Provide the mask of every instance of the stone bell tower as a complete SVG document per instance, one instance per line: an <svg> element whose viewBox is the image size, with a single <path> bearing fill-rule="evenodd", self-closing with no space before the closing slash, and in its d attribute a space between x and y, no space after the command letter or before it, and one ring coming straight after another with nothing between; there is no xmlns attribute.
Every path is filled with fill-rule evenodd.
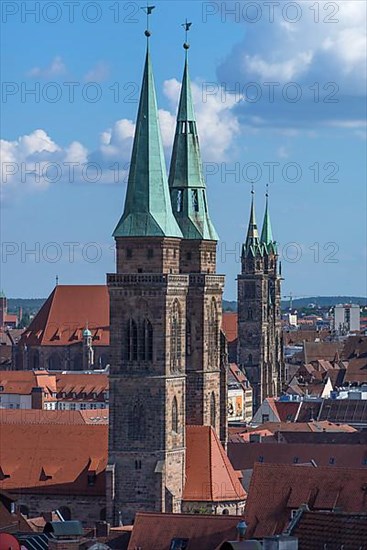
<svg viewBox="0 0 367 550"><path fill-rule="evenodd" d="M226 376L226 372L220 370L220 332L222 313L222 295L224 284L224 277L216 274L216 252L218 237L209 214L205 182L203 174L196 119L192 97L188 63L188 46L187 39L184 45L185 53L185 63L169 177L169 183L173 212L182 233L180 260L180 272L187 275L189 281L185 324L186 328L186 424L212 425L224 443L226 438L226 407L221 406L221 400L226 399L226 392L220 391L221 377ZM192 23L186 23L186 32Z"/></svg>
<svg viewBox="0 0 367 550"><path fill-rule="evenodd" d="M254 413L266 397L276 397L280 392L284 375L280 301L281 301L281 277L279 272L277 248L276 243L273 239L268 206L268 193L266 197L266 205L261 237L259 237L255 214L254 195L252 190L250 218L246 240L243 246L241 259L242 269L241 273L238 277L238 363L247 376L253 389Z"/></svg>
<svg viewBox="0 0 367 550"><path fill-rule="evenodd" d="M185 475L185 425L186 391L185 366L186 349L185 330L187 314L186 303L189 276L180 272L180 254L182 233L172 211L159 124L155 88L149 46L150 33L146 31L148 42L124 211L114 233L116 244L116 273L106 276L110 295L111 350L110 391L109 459L107 474L108 519L115 524L133 522L136 511L180 512Z"/></svg>

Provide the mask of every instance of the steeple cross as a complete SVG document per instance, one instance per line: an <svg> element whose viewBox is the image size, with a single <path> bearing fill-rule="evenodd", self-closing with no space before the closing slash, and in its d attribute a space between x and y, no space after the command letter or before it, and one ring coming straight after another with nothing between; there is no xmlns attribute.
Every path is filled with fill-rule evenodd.
<svg viewBox="0 0 367 550"><path fill-rule="evenodd" d="M155 6L149 6L148 1L147 2L147 6L140 8L146 13L147 17L147 27L145 33L145 35L148 39L151 35L151 33L149 27L149 17L152 13L152 12L155 8Z"/></svg>

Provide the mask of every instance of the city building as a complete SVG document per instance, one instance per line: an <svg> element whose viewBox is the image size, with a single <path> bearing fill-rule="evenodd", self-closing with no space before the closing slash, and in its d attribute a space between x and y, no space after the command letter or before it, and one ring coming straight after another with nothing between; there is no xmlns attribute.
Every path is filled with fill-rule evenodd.
<svg viewBox="0 0 367 550"><path fill-rule="evenodd" d="M278 260L277 247L272 235L268 201L266 196L266 206L261 236L259 236L255 214L254 193L252 190L252 199L250 217L246 240L243 246L241 260L242 270L238 278L238 364L245 373L253 389L253 408L255 413L265 398L279 395L284 382L283 346L281 323L281 276Z"/></svg>
<svg viewBox="0 0 367 550"><path fill-rule="evenodd" d="M341 334L348 334L352 332L360 331L360 306L355 304L339 304L334 307L333 320L333 326L336 333Z"/></svg>
<svg viewBox="0 0 367 550"><path fill-rule="evenodd" d="M20 309L19 315L15 314L9 314L8 309L7 298L2 290L0 293L0 330L17 328L18 324L21 319L22 314Z"/></svg>
<svg viewBox="0 0 367 550"><path fill-rule="evenodd" d="M17 347L15 359L15 368L19 370L44 369L61 371L99 369L105 368L109 362L109 298L107 286L101 285L57 285L32 321L28 328L22 333Z"/></svg>

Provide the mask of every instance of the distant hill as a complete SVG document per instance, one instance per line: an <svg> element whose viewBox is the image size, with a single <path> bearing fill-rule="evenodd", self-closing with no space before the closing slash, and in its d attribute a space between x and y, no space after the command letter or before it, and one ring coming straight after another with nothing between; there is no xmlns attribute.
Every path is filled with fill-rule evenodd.
<svg viewBox="0 0 367 550"><path fill-rule="evenodd" d="M18 313L20 306L24 313L31 315L35 315L39 310L42 306L46 300L46 298L26 299L28 298L8 298L7 303L8 301L8 311L11 313Z"/></svg>
<svg viewBox="0 0 367 550"><path fill-rule="evenodd" d="M367 298L363 297L347 296L332 296L328 297L322 296L312 296L314 297L298 298L293 298L293 308L304 308L309 306L309 304L314 304L317 306L325 308L326 307L331 307L341 303L346 304L350 303L357 304L361 306L367 306ZM229 301L223 300L223 311L237 311L237 301ZM282 309L285 309L289 307L289 300L282 300L281 305Z"/></svg>
<svg viewBox="0 0 367 550"><path fill-rule="evenodd" d="M351 303L358 304L363 306L367 306L367 298L361 297L340 296L322 297L313 296L315 297L299 298L293 298L293 308L299 308L308 307L310 303L322 307L330 307L340 303ZM29 299L19 298L8 298L8 311L16 314L19 310L19 306L23 308L23 313L27 313L30 315L35 315L46 300L46 298ZM231 301L223 300L223 311L237 311L237 301ZM289 300L282 300L281 305L284 310L289 306Z"/></svg>

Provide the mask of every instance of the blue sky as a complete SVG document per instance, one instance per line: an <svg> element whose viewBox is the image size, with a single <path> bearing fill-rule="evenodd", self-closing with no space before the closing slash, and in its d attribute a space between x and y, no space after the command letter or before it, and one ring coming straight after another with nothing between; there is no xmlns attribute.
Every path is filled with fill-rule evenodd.
<svg viewBox="0 0 367 550"><path fill-rule="evenodd" d="M272 225L283 263L283 295L366 295L366 182L365 161L366 139L365 113L366 87L365 29L366 4L360 1L275 3L241 2L157 1L151 20L153 34L151 46L165 152L168 164L183 63L183 31L180 24L187 18L194 23L190 32L190 68L211 213L221 239L218 250L218 271L227 275L225 298L236 298L236 275L240 268L238 253L248 222L251 180L254 180L258 223L262 222L265 186L269 182ZM63 284L104 284L106 272L115 271L112 232L122 210L145 48L143 3L107 1L73 3L74 12L62 2L2 2L2 204L1 211L2 253L1 285L8 296L44 297L52 290L56 274Z"/></svg>

